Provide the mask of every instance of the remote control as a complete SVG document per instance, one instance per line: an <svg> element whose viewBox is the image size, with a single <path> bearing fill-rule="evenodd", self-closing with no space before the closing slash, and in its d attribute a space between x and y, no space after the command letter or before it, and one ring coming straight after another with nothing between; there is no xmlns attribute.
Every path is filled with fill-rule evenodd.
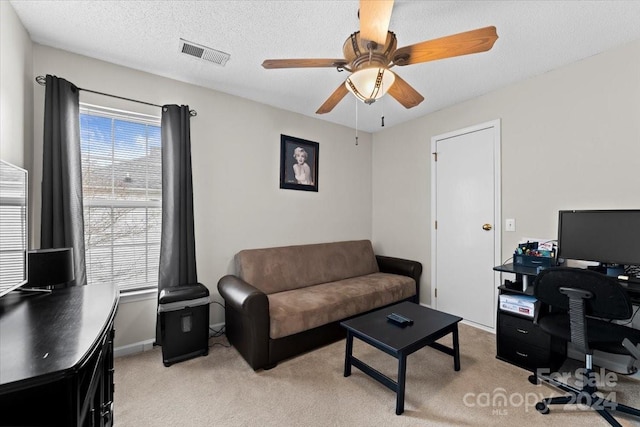
<svg viewBox="0 0 640 427"><path fill-rule="evenodd" d="M404 326L408 325L413 324L413 320L411 319L396 313L392 313L387 316L388 320L389 320L399 325Z"/></svg>

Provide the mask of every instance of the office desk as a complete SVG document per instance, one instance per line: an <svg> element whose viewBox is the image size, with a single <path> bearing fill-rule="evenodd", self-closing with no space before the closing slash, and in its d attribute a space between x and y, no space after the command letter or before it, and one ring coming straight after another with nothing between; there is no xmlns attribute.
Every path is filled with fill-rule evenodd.
<svg viewBox="0 0 640 427"><path fill-rule="evenodd" d="M549 368L554 369L560 366L568 354L574 358L582 358L580 354L576 354L570 347L568 352L566 343L539 330L533 323L533 319L513 313L500 310L498 306L496 339L497 345L497 358L529 370L534 370L538 368ZM533 282L538 273L536 267L525 267L509 263L494 267L494 271L515 274L515 281L507 287L507 283L499 287L499 294L533 295ZM625 363L619 359L627 356L612 355L595 351L594 356L594 364L620 372ZM640 305L640 284L620 281L621 285L626 289L634 305ZM523 288L522 284L527 278L529 287Z"/></svg>
<svg viewBox="0 0 640 427"><path fill-rule="evenodd" d="M31 294L11 293L0 298L0 425L23 426L41 425L58 426L112 426L113 378L113 325L119 295L115 285L90 285L56 290L48 294Z"/></svg>
<svg viewBox="0 0 640 427"><path fill-rule="evenodd" d="M498 303L496 340L497 350L496 358L534 372L537 368L549 368L553 370L558 369L566 357L566 343L545 333L535 326L532 318L514 313L501 310ZM508 283L499 287L499 294L526 295L533 295L533 282L538 270L534 267L524 267L512 264L505 264L494 267L495 271L515 274L515 281ZM529 287L522 287L528 281Z"/></svg>

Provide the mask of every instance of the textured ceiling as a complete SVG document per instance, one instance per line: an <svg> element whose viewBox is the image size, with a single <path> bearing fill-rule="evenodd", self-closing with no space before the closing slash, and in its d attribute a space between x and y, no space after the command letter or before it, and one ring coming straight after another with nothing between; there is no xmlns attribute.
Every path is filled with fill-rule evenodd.
<svg viewBox="0 0 640 427"><path fill-rule="evenodd" d="M34 42L228 93L287 110L351 127L356 124L356 100L350 93L331 113L316 116L315 111L346 77L346 72L340 73L330 68L264 70L260 63L268 58L341 58L344 40L358 28L358 1L29 1L12 0L12 4ZM388 96L370 106L359 103L358 108L358 129L375 132L381 129L380 116L384 113L386 127L392 126L579 60L640 38L640 1L408 1L396 0L389 29L397 34L398 47L490 25L496 26L499 38L491 51L393 69L426 98L420 105L408 110ZM180 38L232 54L224 67L178 53Z"/></svg>

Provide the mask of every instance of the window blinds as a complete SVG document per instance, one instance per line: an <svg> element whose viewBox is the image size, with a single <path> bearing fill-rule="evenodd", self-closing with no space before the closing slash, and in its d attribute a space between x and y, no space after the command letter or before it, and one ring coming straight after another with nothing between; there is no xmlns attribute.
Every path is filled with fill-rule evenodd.
<svg viewBox="0 0 640 427"><path fill-rule="evenodd" d="M160 118L81 104L80 113L81 142L85 228L86 260L88 283L109 282L116 284L121 290L134 290L157 287L161 224L161 153Z"/></svg>

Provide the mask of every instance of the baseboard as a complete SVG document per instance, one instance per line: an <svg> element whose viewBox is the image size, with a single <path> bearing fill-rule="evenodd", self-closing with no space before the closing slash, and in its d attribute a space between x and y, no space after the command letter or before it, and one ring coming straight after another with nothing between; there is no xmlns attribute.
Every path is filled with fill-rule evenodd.
<svg viewBox="0 0 640 427"><path fill-rule="evenodd" d="M152 349L155 339L149 339L151 340L146 340L114 348L114 357L118 357L130 355L144 352Z"/></svg>
<svg viewBox="0 0 640 427"><path fill-rule="evenodd" d="M481 325L477 323L469 321L463 319L460 323L482 330L491 333L495 335L496 334L496 330L495 328L491 328L484 325ZM420 303L420 305L428 308L432 308L430 304L426 304Z"/></svg>
<svg viewBox="0 0 640 427"><path fill-rule="evenodd" d="M214 324L210 324L209 327L210 329L209 334L211 338L215 332L213 331L221 331L224 326L225 326L225 322L219 322L221 323Z"/></svg>
<svg viewBox="0 0 640 427"><path fill-rule="evenodd" d="M629 378L640 379L640 370L634 374L629 369L629 367L634 361L630 355L614 354L602 352L594 350L592 359L593 365L607 369L614 372L620 373L624 375L628 375ZM584 362L585 358L584 354L575 348L573 344L569 343L567 345L567 357ZM637 367L638 362L635 362Z"/></svg>
<svg viewBox="0 0 640 427"><path fill-rule="evenodd" d="M142 341L114 348L114 357L118 357L130 355L140 353L151 350L156 339L150 339ZM220 331L225 325L224 321L219 323L209 325L210 329L209 333L210 337L214 335L214 331Z"/></svg>
<svg viewBox="0 0 640 427"><path fill-rule="evenodd" d="M492 328L470 321L462 319L461 323L475 328L478 329L491 333L495 335L496 333L496 328Z"/></svg>

